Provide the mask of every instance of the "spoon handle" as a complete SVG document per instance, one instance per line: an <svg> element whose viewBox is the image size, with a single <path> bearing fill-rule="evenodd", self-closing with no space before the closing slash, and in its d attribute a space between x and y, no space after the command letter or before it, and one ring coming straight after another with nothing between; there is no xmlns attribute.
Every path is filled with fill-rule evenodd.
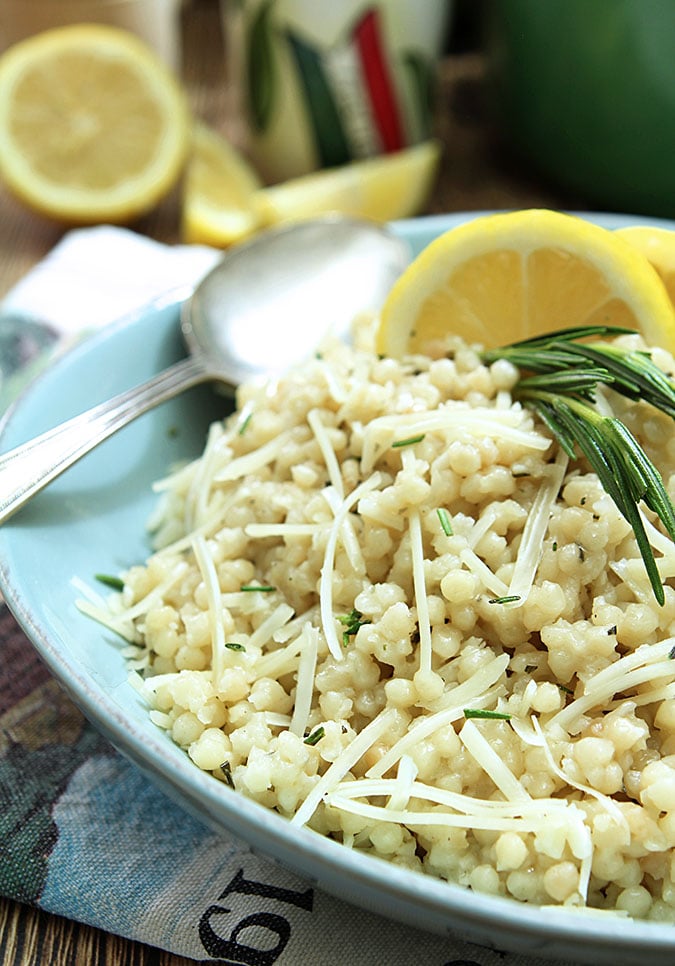
<svg viewBox="0 0 675 966"><path fill-rule="evenodd" d="M211 373L199 357L193 356L180 361L144 383L120 394L74 417L0 456L0 524L8 518L42 488L105 439L153 407L169 399L191 386L210 378Z"/></svg>

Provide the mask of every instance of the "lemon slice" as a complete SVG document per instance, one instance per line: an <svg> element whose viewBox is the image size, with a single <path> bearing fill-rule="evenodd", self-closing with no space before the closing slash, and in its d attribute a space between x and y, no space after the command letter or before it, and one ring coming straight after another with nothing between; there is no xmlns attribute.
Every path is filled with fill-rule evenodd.
<svg viewBox="0 0 675 966"><path fill-rule="evenodd" d="M659 275L640 252L617 234L577 217L547 210L527 210L504 214L487 215L458 226L435 240L413 261L393 287L382 311L377 337L378 352L396 357L412 352L434 351L433 346L449 334L460 334L467 342L491 348L565 327L601 323L640 329L648 343L675 351L675 312Z"/></svg>
<svg viewBox="0 0 675 966"><path fill-rule="evenodd" d="M671 300L675 305L675 231L663 228L656 228L648 226L632 226L621 229L617 229L615 233L641 252L657 271L663 282Z"/></svg>
<svg viewBox="0 0 675 966"><path fill-rule="evenodd" d="M32 208L49 217L69 223L127 222L151 209L172 189L182 170L189 143L189 114L185 96L173 75L144 43L127 31L103 25L75 25L42 32L9 48L0 59L0 174L11 191Z"/></svg>
<svg viewBox="0 0 675 966"><path fill-rule="evenodd" d="M226 247L248 236L260 226L260 215L255 193L263 186L256 172L239 152L223 137L202 123L197 123L194 128L192 151L187 167L184 187L182 217L182 235L186 242Z"/></svg>
<svg viewBox="0 0 675 966"><path fill-rule="evenodd" d="M269 223L298 220L335 211L345 214L377 221L389 221L418 214L426 203L435 178L440 158L440 144L433 139L394 153L353 162L342 166L319 171L265 188L259 194L259 203Z"/></svg>

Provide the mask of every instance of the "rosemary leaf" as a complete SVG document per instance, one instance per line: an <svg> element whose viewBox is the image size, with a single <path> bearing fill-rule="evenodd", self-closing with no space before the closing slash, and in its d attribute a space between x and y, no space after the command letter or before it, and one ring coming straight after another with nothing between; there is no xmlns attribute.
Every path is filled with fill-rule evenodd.
<svg viewBox="0 0 675 966"><path fill-rule="evenodd" d="M124 581L119 577L112 575L101 573L97 573L95 576L96 580L108 587L114 590L121 592L124 588Z"/></svg>
<svg viewBox="0 0 675 966"><path fill-rule="evenodd" d="M603 487L632 528L656 599L662 605L665 600L664 588L639 509L641 501L658 516L670 538L675 542L675 509L658 471L631 432L617 417L602 415L594 406L598 385L605 385L630 399L645 401L675 419L675 382L658 368L648 351L633 350L605 341L586 341L594 336L606 337L633 331L621 327L589 326L565 329L484 352L481 357L487 364L499 358L508 359L525 373L513 389L513 397L537 413L569 457L575 459L578 449L585 456Z"/></svg>
<svg viewBox="0 0 675 966"><path fill-rule="evenodd" d="M605 337L624 334L635 334L636 330L627 327L598 324L587 326L574 326L561 329L529 339L523 340L515 345L544 346L559 342L577 343L582 339L598 336Z"/></svg>
<svg viewBox="0 0 675 966"><path fill-rule="evenodd" d="M422 441L425 437L424 433L420 434L403 439L395 441L391 443L392 448L401 448L410 446Z"/></svg>
<svg viewBox="0 0 675 966"><path fill-rule="evenodd" d="M588 345L579 345L575 347L576 352L605 369L611 374L615 389L629 398L644 400L675 419L675 383L655 365L648 352L630 350L610 344L599 343Z"/></svg>
<svg viewBox="0 0 675 966"><path fill-rule="evenodd" d="M610 384L614 381L608 370L601 367L589 367L584 369L567 369L557 372L548 372L520 379L518 388L519 394L527 390L557 392L565 395L572 394L590 401L594 401L595 393L598 383Z"/></svg>
<svg viewBox="0 0 675 966"><path fill-rule="evenodd" d="M549 394L539 391L527 391L521 392L517 389L513 396L530 408L535 410L568 455L572 459L576 457L574 435L569 433L557 410L555 397L548 398Z"/></svg>
<svg viewBox="0 0 675 966"><path fill-rule="evenodd" d="M319 726L310 734L304 738L304 743L311 746L316 745L325 735L325 731L323 726Z"/></svg>
<svg viewBox="0 0 675 966"><path fill-rule="evenodd" d="M445 508L437 508L437 514L442 530L446 536L452 536L454 532L449 513Z"/></svg>
<svg viewBox="0 0 675 966"><path fill-rule="evenodd" d="M511 719L511 714L503 712L499 712L485 709L479 709L465 708L463 712L465 719L476 719L509 720Z"/></svg>
<svg viewBox="0 0 675 966"><path fill-rule="evenodd" d="M618 445L623 444L633 460L636 469L646 484L645 492L642 497L648 507L658 515L671 539L675 541L675 509L664 487L662 478L626 426L618 420L614 420L614 429Z"/></svg>
<svg viewBox="0 0 675 966"><path fill-rule="evenodd" d="M491 350L487 350L482 354L487 357L493 354L495 359L504 357L502 354L505 350L509 352L516 349L525 348L529 351L543 349L545 350L554 344L566 342L576 342L581 339L597 336L605 338L612 335L629 334L635 334L635 329L617 326L596 325L592 326L575 326L552 331L539 336L517 341L506 346Z"/></svg>

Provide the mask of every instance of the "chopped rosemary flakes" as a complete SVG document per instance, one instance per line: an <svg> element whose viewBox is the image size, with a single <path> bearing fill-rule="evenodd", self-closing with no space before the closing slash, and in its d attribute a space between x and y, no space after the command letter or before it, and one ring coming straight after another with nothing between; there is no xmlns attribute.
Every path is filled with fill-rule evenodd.
<svg viewBox="0 0 675 966"><path fill-rule="evenodd" d="M304 739L305 744L313 746L317 744L325 735L325 730L323 726L318 726L315 730Z"/></svg>
<svg viewBox="0 0 675 966"><path fill-rule="evenodd" d="M511 714L483 709L477 709L465 708L463 712L465 719L475 718L480 719L505 720L511 720Z"/></svg>
<svg viewBox="0 0 675 966"><path fill-rule="evenodd" d="M399 448L408 446L413 445L420 442L424 439L426 434L423 433L416 436L409 437L401 440L395 441L391 444L393 448Z"/></svg>
<svg viewBox="0 0 675 966"><path fill-rule="evenodd" d="M99 582L110 588L121 592L124 587L124 581L117 576L104 574L96 574L95 579Z"/></svg>
<svg viewBox="0 0 675 966"><path fill-rule="evenodd" d="M371 623L370 619L364 619L362 613L356 609L352 609L348 614L336 616L338 620L345 628L342 635L343 646L347 646L351 637L355 636L361 626Z"/></svg>
<svg viewBox="0 0 675 966"><path fill-rule="evenodd" d="M234 780L232 774L230 762L227 760L225 760L220 767L223 773L226 783L231 789L235 789L235 785Z"/></svg>
<svg viewBox="0 0 675 966"><path fill-rule="evenodd" d="M493 598L490 598L488 602L491 604L505 604L512 603L516 602L520 600L520 595L505 595L505 596Z"/></svg>
<svg viewBox="0 0 675 966"><path fill-rule="evenodd" d="M257 591L265 593L275 592L276 588L270 585L241 585L240 591L245 592L253 592Z"/></svg>
<svg viewBox="0 0 675 966"><path fill-rule="evenodd" d="M454 533L451 521L449 514L445 508L437 508L437 515L443 531L446 536L452 536Z"/></svg>
<svg viewBox="0 0 675 966"><path fill-rule="evenodd" d="M225 647L231 650L236 651L246 651L245 645L238 642L231 641L225 643Z"/></svg>

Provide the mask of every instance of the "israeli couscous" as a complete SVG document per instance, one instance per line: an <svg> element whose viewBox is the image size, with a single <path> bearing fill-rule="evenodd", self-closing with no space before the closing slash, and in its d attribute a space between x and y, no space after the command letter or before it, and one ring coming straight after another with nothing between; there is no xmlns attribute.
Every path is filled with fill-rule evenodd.
<svg viewBox="0 0 675 966"><path fill-rule="evenodd" d="M338 344L270 386L243 386L234 416L212 426L203 456L158 484L161 495L152 526L157 552L124 575L124 590L103 606L88 608L132 643L130 664L154 722L169 733L199 768L286 817L355 848L483 892L534 903L597 907L658 920L675 920L675 588L675 548L646 512L647 530L665 587L665 605L655 602L632 530L583 461L568 462L543 424L511 397L519 372L504 360L485 366L476 351L453 337L439 358L380 359L372 350L372 328L365 324L354 348ZM675 495L675 436L671 419L645 404L618 398L611 402L660 470L669 493ZM654 350L656 364L672 374L675 364L666 351Z"/></svg>

